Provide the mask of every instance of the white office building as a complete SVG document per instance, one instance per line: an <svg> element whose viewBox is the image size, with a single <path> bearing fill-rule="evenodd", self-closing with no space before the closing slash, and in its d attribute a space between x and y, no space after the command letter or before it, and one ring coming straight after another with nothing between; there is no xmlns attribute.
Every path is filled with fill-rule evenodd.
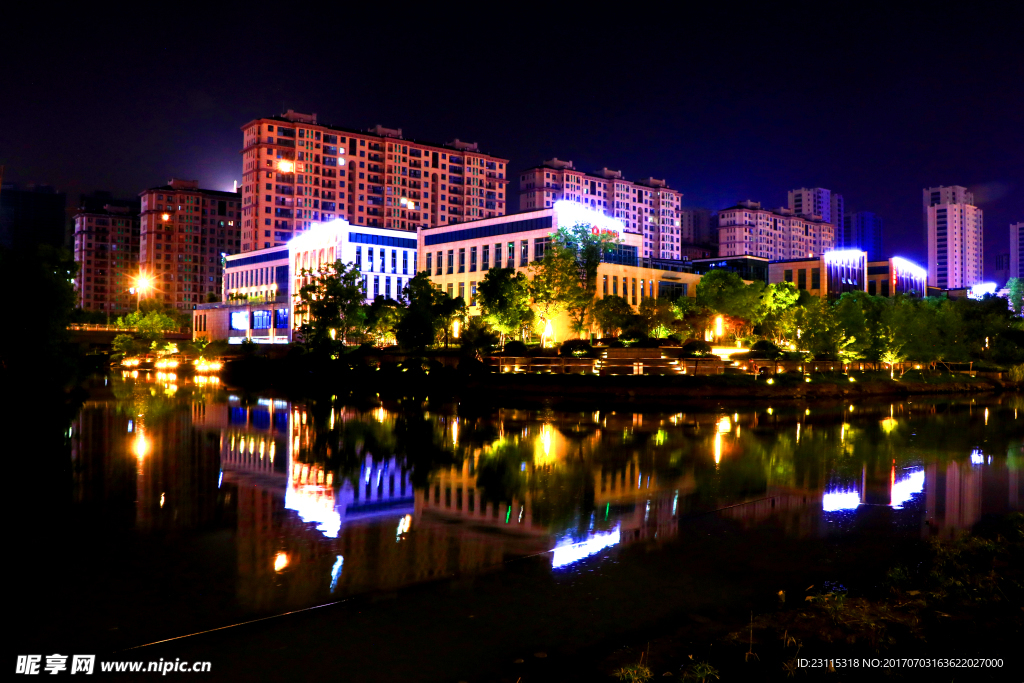
<svg viewBox="0 0 1024 683"><path fill-rule="evenodd" d="M313 273L331 266L337 260L358 266L367 304L379 296L398 300L409 279L415 276L418 266L418 244L414 233L405 230L351 225L342 218L319 224L291 239L287 244L228 256L225 260L222 298L221 302L199 305L193 312L193 329L195 338L226 339L231 343L240 343L245 339L267 344L292 342L295 325L295 297Z"/></svg>
<svg viewBox="0 0 1024 683"><path fill-rule="evenodd" d="M946 289L966 288L983 281L983 211L974 205L974 195L961 186L940 187L923 189L923 211L928 243L928 284Z"/></svg>

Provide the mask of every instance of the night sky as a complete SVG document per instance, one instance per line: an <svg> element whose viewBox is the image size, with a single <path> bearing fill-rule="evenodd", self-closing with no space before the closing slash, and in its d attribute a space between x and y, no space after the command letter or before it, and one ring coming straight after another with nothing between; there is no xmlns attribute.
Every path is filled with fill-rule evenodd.
<svg viewBox="0 0 1024 683"><path fill-rule="evenodd" d="M924 5L917 11L863 3L841 10L820 3L789 10L651 3L475 4L456 9L409 11L405 3L278 3L269 5L161 4L70 14L53 6L6 26L0 93L0 164L6 165L5 180L54 184L71 195L103 188L128 197L173 177L196 178L206 187L229 189L241 176L241 126L250 119L294 110L318 113L320 122L359 130L378 123L403 129L406 137L441 142L458 137L511 160L510 209L517 207L518 171L553 156L573 160L579 169L620 168L629 179L657 176L684 193L684 205L719 209L749 198L772 207L784 205L789 188L822 186L845 195L848 210L875 210L886 222L886 250L925 262L920 190L931 185L968 185L985 211L987 273L996 254L1008 251L1008 224L1024 219L1024 41L1010 3L950 6Z"/></svg>

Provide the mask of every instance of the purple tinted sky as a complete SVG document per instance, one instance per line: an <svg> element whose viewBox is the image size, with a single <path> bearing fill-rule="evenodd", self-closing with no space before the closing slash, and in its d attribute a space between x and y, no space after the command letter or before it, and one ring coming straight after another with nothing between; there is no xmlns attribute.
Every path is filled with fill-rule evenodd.
<svg viewBox="0 0 1024 683"><path fill-rule="evenodd" d="M688 4L624 6L614 9L591 3L566 5L569 11L538 5L472 5L453 11L408 12L403 4L211 5L161 5L131 11L29 16L8 30L0 90L0 157L8 179L52 183L73 194L102 188L126 195L176 176L199 179L204 185L228 190L240 174L240 126L248 120L290 109L318 112L321 121L355 129L377 124L403 128L407 137L429 140L476 140L487 151L510 158L513 172L553 156L573 160L580 169L617 168L631 178L660 176L684 193L686 205L720 208L746 198L783 206L788 188L822 186L844 194L848 208L877 211L886 222L888 251L924 260L921 191L925 186L959 184L973 188L985 213L988 257L1008 250L1008 224L1024 218L1024 51L1011 3L946 10L934 5L917 10L866 4L747 11L731 5L713 9Z"/></svg>

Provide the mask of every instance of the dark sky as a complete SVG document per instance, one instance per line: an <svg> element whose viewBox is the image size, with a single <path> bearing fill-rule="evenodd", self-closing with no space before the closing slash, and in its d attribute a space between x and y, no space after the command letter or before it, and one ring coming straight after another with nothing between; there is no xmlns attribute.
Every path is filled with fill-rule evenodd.
<svg viewBox="0 0 1024 683"><path fill-rule="evenodd" d="M808 5L750 11L739 5L561 3L445 5L422 3L423 11L408 10L406 3L277 3L158 4L56 12L53 8L5 26L0 89L0 159L10 180L51 183L72 194L104 188L126 196L176 177L197 178L205 186L228 190L240 174L241 124L289 109L319 113L320 121L348 128L401 127L410 139L478 141L484 150L511 159L513 198L518 194L517 171L553 156L573 160L582 171L608 166L633 179L654 175L684 193L684 204L719 209L749 197L772 207L784 205L788 188L822 186L844 194L849 209L877 211L886 222L886 250L924 261L921 190L931 185L971 186L985 212L987 256L1008 251L1008 224L1024 219L1024 55L1019 19L1009 3L896 10L890 5Z"/></svg>

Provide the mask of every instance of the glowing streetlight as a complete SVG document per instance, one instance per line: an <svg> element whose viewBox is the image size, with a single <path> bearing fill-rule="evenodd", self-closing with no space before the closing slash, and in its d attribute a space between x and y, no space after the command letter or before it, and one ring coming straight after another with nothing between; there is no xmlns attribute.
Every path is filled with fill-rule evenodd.
<svg viewBox="0 0 1024 683"><path fill-rule="evenodd" d="M276 572L280 572L284 570L289 564L289 559L288 555L284 552L278 552L274 559L274 568Z"/></svg>
<svg viewBox="0 0 1024 683"><path fill-rule="evenodd" d="M144 291L149 291L153 286L153 280L150 276L143 274L139 274L135 279L135 285L133 289L137 297L137 311L139 311L141 294Z"/></svg>
<svg viewBox="0 0 1024 683"><path fill-rule="evenodd" d="M723 324L723 317L720 315L715 318L715 334L718 338L722 337L724 333Z"/></svg>
<svg viewBox="0 0 1024 683"><path fill-rule="evenodd" d="M290 173L294 171L294 165L292 161L286 160L280 160L277 165L278 171L285 173Z"/></svg>
<svg viewBox="0 0 1024 683"><path fill-rule="evenodd" d="M170 219L170 215L167 213L163 213L161 217L163 221L167 221Z"/></svg>

